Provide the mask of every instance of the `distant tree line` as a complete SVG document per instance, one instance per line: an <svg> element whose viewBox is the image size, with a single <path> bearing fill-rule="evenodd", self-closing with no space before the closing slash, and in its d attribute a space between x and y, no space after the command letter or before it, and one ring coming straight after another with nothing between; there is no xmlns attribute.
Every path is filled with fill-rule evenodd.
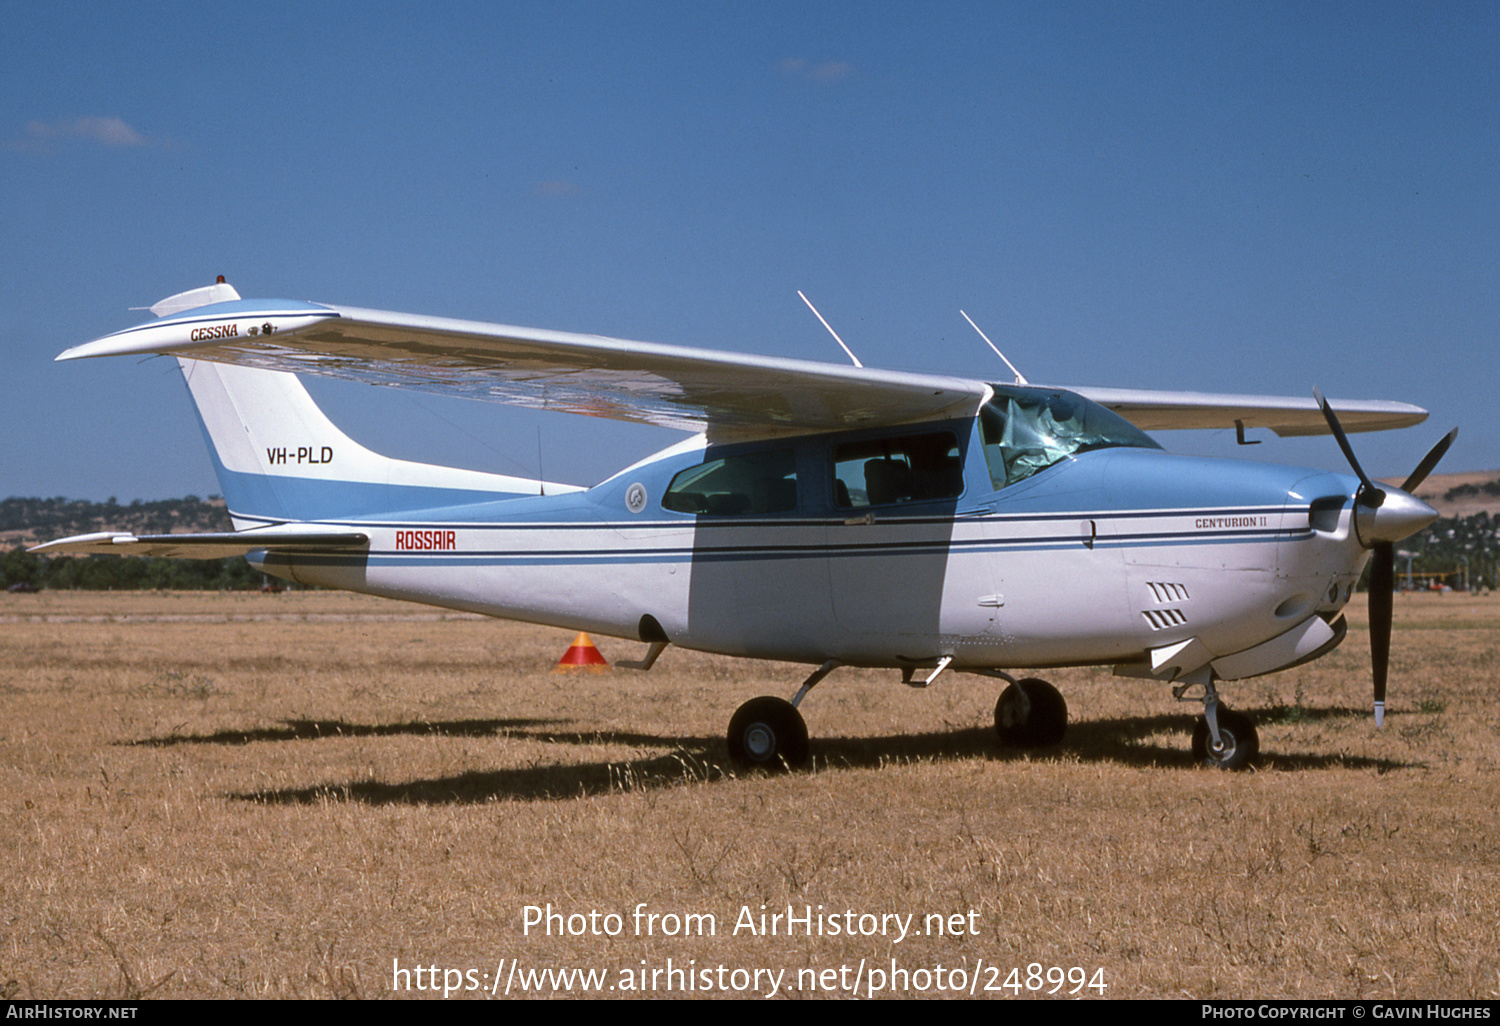
<svg viewBox="0 0 1500 1026"><path fill-rule="evenodd" d="M1470 483L1459 485L1449 489L1444 494L1444 500L1453 501L1458 499L1476 497L1482 495L1495 497L1500 496L1500 480L1494 480L1477 485Z"/></svg>
<svg viewBox="0 0 1500 1026"><path fill-rule="evenodd" d="M155 557L87 556L43 556L26 552L28 545L73 535L104 531L127 531L137 534L227 531L233 528L223 500L216 495L204 499L191 495L177 499L121 504L113 497L102 503L62 498L11 498L0 500L0 535L6 536L6 549L0 553L0 589L18 585L39 589L130 590L211 590L259 588L264 578L242 556L209 560L190 560Z"/></svg>
<svg viewBox="0 0 1500 1026"><path fill-rule="evenodd" d="M182 498L147 502L137 500L122 505L113 497L101 503L63 498L8 498L0 501L0 534L17 534L39 541L98 531L128 531L138 534L163 534L178 531L226 531L232 528L225 504L219 496L210 496L206 501L192 494Z"/></svg>
<svg viewBox="0 0 1500 1026"><path fill-rule="evenodd" d="M18 584L38 589L127 590L243 590L260 588L264 576L240 556L208 560L115 556L48 557L27 552L19 546L0 555L0 586L7 589Z"/></svg>
<svg viewBox="0 0 1500 1026"><path fill-rule="evenodd" d="M1497 575L1500 571L1500 516L1485 511L1473 515L1441 518L1417 535L1397 544L1398 553L1409 553L1413 574L1435 575L1452 587L1482 587L1492 590L1497 587ZM1403 581L1407 560L1405 555L1397 555L1397 581Z"/></svg>

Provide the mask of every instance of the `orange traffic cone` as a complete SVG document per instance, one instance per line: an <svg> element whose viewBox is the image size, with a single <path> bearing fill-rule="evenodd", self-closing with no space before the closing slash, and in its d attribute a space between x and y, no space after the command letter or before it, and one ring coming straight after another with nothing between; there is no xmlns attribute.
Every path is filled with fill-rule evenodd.
<svg viewBox="0 0 1500 1026"><path fill-rule="evenodd" d="M587 634L581 632L556 665L553 672L573 670L605 671L609 669L609 665Z"/></svg>

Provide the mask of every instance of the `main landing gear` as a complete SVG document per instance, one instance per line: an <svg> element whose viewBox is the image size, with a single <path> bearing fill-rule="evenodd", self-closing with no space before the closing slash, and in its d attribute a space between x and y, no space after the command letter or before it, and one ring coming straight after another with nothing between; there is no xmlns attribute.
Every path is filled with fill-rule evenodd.
<svg viewBox="0 0 1500 1026"><path fill-rule="evenodd" d="M777 771L800 768L807 764L810 754L809 736L805 722L795 706L784 699L774 696L761 696L745 703L734 714L728 727L728 745L731 760L741 768Z"/></svg>
<svg viewBox="0 0 1500 1026"><path fill-rule="evenodd" d="M727 739L731 761L740 769L776 772L804 768L810 760L809 736L805 722L796 707L814 686L842 663L831 659L820 666L804 683L790 702L775 696L763 696L752 699L740 706L730 721Z"/></svg>
<svg viewBox="0 0 1500 1026"><path fill-rule="evenodd" d="M1050 746L1060 742L1066 729L1067 711L1065 700L1057 689L1044 680L1029 678L1012 682L999 697L995 709L995 726L1001 743L1008 747L1032 748Z"/></svg>
<svg viewBox="0 0 1500 1026"><path fill-rule="evenodd" d="M740 706L730 721L727 740L730 758L739 769L778 772L806 767L811 757L807 726L796 706L818 682L842 664L833 659L821 665L804 683L790 702L772 695L754 698ZM1067 708L1063 696L1048 682L1034 678L1018 680L1000 671L985 671L985 675L998 677L1010 682L995 706L995 726L1002 745L1027 749L1059 744L1066 730ZM909 672L904 679L913 686L924 687L948 666L946 660L924 681L915 680Z"/></svg>

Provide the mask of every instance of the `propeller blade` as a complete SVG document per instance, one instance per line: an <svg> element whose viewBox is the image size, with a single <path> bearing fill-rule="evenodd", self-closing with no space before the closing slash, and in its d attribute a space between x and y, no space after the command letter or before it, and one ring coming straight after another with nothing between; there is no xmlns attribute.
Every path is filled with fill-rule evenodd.
<svg viewBox="0 0 1500 1026"><path fill-rule="evenodd" d="M1347 461L1360 479L1363 485L1355 500L1369 507L1378 507L1384 499L1385 493L1373 483L1361 466L1336 415L1326 399L1318 388L1314 386L1313 393L1327 422Z"/></svg>
<svg viewBox="0 0 1500 1026"><path fill-rule="evenodd" d="M1422 483L1441 460L1456 439L1458 432L1457 427L1438 442L1406 480L1401 487L1403 491L1411 492Z"/></svg>
<svg viewBox="0 0 1500 1026"><path fill-rule="evenodd" d="M1393 598L1395 583L1395 559L1394 544L1382 541L1373 546L1369 596L1369 611L1373 681L1374 713L1377 727L1383 726L1393 613Z"/></svg>
<svg viewBox="0 0 1500 1026"><path fill-rule="evenodd" d="M1363 486L1355 500L1369 507L1378 507L1384 499L1385 493L1373 483L1361 466L1335 413L1319 389L1314 387L1313 392L1331 431L1350 465L1360 479Z"/></svg>

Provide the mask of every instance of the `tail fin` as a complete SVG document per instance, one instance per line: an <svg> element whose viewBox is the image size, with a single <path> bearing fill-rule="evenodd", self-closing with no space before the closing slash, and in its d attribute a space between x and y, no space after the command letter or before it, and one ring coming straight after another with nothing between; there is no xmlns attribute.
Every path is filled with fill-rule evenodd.
<svg viewBox="0 0 1500 1026"><path fill-rule="evenodd" d="M330 520L442 507L535 494L542 490L539 481L394 459L377 454L347 436L327 418L294 374L241 366L179 359L213 458L216 473L237 528L292 521ZM577 489L548 483L548 494Z"/></svg>
<svg viewBox="0 0 1500 1026"><path fill-rule="evenodd" d="M226 283L224 277L220 274L216 284L190 290L170 296L155 303L149 309L159 319L182 311L216 303L241 300L241 296L232 286Z"/></svg>

